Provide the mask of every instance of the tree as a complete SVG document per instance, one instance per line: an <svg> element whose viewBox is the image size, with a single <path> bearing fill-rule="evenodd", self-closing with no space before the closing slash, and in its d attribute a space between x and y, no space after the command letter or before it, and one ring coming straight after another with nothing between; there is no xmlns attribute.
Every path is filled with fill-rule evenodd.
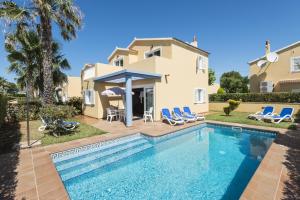
<svg viewBox="0 0 300 200"><path fill-rule="evenodd" d="M210 68L208 70L208 83L209 85L213 85L216 79L215 72L215 71Z"/></svg>
<svg viewBox="0 0 300 200"><path fill-rule="evenodd" d="M60 30L60 33L63 39L68 41L76 37L76 30L80 28L82 20L82 16L79 9L75 7L72 0L31 0L28 5L18 5L11 1L5 1L1 4L0 9L0 17L12 22L16 22L18 27L21 24L31 25L35 26L34 28L39 30L41 38L42 52L43 80L44 80L43 92L43 102L47 104L53 104L53 92L54 88L53 79L53 72L52 47L53 43L52 32L52 24L53 22L57 25Z"/></svg>
<svg viewBox="0 0 300 200"><path fill-rule="evenodd" d="M220 79L220 85L226 92L227 93L247 93L248 91L248 85L249 81L248 77L242 77L240 73L235 71L230 71L232 72L223 73Z"/></svg>
<svg viewBox="0 0 300 200"><path fill-rule="evenodd" d="M40 94L43 94L43 90L44 76L43 77L44 69L42 66L43 59L42 58L42 49L41 40L37 32L31 31L28 32L23 30L22 33L16 32L18 33L7 35L5 46L6 50L8 53L7 57L11 65L8 68L9 72L14 72L18 76L17 81L18 84L23 90L27 83L30 98L33 98L34 90L39 90ZM51 56L52 54L53 70L52 68L53 80L54 86L57 86L67 81L67 76L60 70L66 69L70 69L69 63L60 52L58 43L53 42Z"/></svg>
<svg viewBox="0 0 300 200"><path fill-rule="evenodd" d="M9 93L16 93L18 90L16 84L8 81L5 78L1 77L0 78L0 92Z"/></svg>

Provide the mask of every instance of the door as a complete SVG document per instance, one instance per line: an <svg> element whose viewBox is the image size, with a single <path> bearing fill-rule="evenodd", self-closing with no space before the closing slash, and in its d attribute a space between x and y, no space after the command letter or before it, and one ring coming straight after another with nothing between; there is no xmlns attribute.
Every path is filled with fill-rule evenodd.
<svg viewBox="0 0 300 200"><path fill-rule="evenodd" d="M149 111L150 107L153 107L154 109L154 100L153 87L148 87L150 88L144 88L145 96L145 110L148 111Z"/></svg>

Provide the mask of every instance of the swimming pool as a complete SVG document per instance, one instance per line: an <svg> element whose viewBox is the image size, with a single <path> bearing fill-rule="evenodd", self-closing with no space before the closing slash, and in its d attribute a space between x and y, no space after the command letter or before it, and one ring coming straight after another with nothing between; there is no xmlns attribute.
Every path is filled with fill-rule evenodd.
<svg viewBox="0 0 300 200"><path fill-rule="evenodd" d="M69 195L72 200L83 199L185 199L238 199L251 178L275 137L274 133L209 124L202 124L160 137L154 138L138 134L111 141L94 144L53 154L53 161Z"/></svg>

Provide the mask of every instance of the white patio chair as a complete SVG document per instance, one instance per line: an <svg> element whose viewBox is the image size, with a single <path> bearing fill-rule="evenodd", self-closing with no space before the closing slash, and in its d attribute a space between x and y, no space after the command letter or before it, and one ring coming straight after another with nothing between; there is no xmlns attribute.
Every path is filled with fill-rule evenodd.
<svg viewBox="0 0 300 200"><path fill-rule="evenodd" d="M111 109L111 108L106 108L107 112L107 121L110 121L110 124L113 119L114 118L118 119L116 118L118 117L116 112L114 112L116 111Z"/></svg>
<svg viewBox="0 0 300 200"><path fill-rule="evenodd" d="M153 107L151 107L150 106L149 111L144 111L144 120L145 124L147 121L147 119L150 119L153 124Z"/></svg>

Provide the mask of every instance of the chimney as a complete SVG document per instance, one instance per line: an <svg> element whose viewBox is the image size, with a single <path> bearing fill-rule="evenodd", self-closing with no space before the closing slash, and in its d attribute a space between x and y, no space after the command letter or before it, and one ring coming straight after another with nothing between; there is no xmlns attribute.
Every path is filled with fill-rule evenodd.
<svg viewBox="0 0 300 200"><path fill-rule="evenodd" d="M265 43L265 51L266 55L271 52L270 46L270 42L268 39Z"/></svg>
<svg viewBox="0 0 300 200"><path fill-rule="evenodd" d="M198 44L196 35L194 35L193 40L190 44L193 46L198 47Z"/></svg>

